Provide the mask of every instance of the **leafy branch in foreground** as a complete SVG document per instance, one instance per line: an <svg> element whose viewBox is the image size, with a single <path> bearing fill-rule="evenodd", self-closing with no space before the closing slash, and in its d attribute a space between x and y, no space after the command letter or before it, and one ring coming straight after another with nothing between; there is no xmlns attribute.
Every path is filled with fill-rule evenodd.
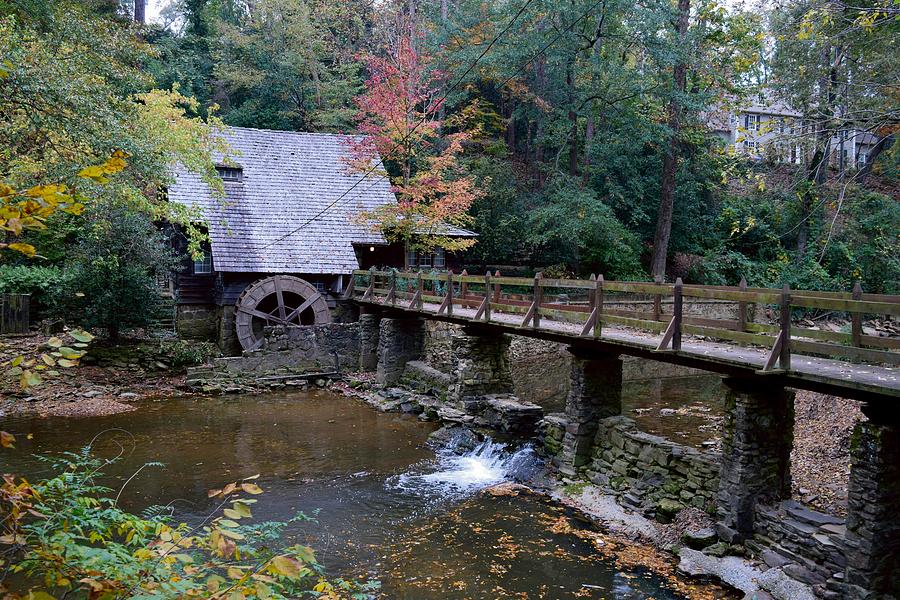
<svg viewBox="0 0 900 600"><path fill-rule="evenodd" d="M262 490L251 477L208 493L219 502L214 511L198 525L174 524L165 510L147 510L140 516L121 510L110 489L95 483L101 469L112 462L92 456L90 446L77 453L66 453L55 465L60 474L36 484L5 474L0 485L0 592L10 599L28 598L81 597L93 599L258 598L368 598L378 582L360 583L328 579L310 547L298 545L279 547L277 543L285 526L292 522L309 519L303 513L286 522L245 523L252 517L251 507ZM33 589L18 593L6 589L8 575L23 576ZM8 435L3 446L10 447L14 439Z"/></svg>

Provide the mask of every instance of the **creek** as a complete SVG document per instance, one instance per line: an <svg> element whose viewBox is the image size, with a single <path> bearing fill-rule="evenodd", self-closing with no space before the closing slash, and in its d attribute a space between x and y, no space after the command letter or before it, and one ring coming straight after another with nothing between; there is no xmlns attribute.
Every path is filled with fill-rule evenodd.
<svg viewBox="0 0 900 600"><path fill-rule="evenodd" d="M256 520L287 520L301 510L317 520L289 525L285 542L310 544L331 574L380 579L383 597L415 600L480 598L598 598L672 600L685 597L671 589L666 580L642 568L624 569L598 554L589 541L551 526L563 519L576 528L589 527L565 510L535 494L495 495L483 492L490 486L528 475L538 464L529 448L508 449L490 441L461 455L448 449L432 450L425 442L436 426L406 415L380 413L363 404L325 391L216 398L183 397L138 403L135 411L106 416L79 418L11 417L2 426L18 436L17 449L0 455L0 472L26 474L31 480L50 475L48 464L33 457L78 449L91 443L101 457L123 456L107 468L103 483L117 491L145 463L159 461L164 467L144 467L124 488L120 501L127 510L139 511L153 504L171 504L177 520L199 521L215 508L206 491L259 472L259 484L265 491L253 509Z"/></svg>

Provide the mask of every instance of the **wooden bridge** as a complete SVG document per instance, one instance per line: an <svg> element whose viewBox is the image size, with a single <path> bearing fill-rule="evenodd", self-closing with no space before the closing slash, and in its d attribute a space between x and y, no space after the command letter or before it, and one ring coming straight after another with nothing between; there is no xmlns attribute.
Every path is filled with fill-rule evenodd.
<svg viewBox="0 0 900 600"><path fill-rule="evenodd" d="M863 319L871 314L891 318L900 316L900 296L863 293L858 284L851 293L762 288L714 286L655 283L607 281L601 276L586 280L504 277L498 273L474 276L468 274L385 271L354 271L352 283L343 296L365 306L417 314L428 318L565 343L575 347L592 348L688 366L728 375L777 378L784 385L868 401L896 400L900 395L897 367L900 362L900 337L871 335L863 331ZM815 318L829 313L849 315L849 331L836 331L809 325L809 319L795 320L804 313ZM710 307L730 314L718 317L708 315Z"/></svg>

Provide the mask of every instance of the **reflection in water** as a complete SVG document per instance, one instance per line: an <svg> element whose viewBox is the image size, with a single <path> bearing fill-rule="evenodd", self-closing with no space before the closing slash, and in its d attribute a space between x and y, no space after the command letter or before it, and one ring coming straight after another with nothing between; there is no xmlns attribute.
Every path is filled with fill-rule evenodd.
<svg viewBox="0 0 900 600"><path fill-rule="evenodd" d="M30 455L79 449L96 437L95 451L106 458L123 452L123 460L110 466L103 483L117 491L146 461L164 462L162 469L145 469L123 490L122 507L136 512L151 504L173 503L177 519L198 522L214 508L206 492L229 481L261 473L258 482L265 491L253 509L256 520L286 520L299 511L317 515L317 522L292 524L286 531L286 543L301 542L315 546L320 559L333 573L382 579L386 597L422 600L450 598L518 598L676 598L659 579L647 574L618 569L580 538L549 530L547 525L561 517L560 509L530 495L496 496L478 491L534 464L529 450L508 451L498 445L486 443L466 456L432 452L424 444L434 426L404 415L379 413L362 404L323 392L207 399L185 398L146 403L133 412L94 418L19 418L5 420L4 428L18 435L18 450L0 454L0 472L19 472L32 479L50 474L46 465Z"/></svg>

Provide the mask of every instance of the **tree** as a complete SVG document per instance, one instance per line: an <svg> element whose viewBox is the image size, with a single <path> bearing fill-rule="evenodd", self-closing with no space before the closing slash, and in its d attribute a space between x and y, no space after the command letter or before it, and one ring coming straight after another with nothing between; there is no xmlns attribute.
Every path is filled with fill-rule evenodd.
<svg viewBox="0 0 900 600"><path fill-rule="evenodd" d="M385 205L360 217L393 241L402 241L414 249L428 251L438 247L448 250L463 250L475 242L467 238L454 238L446 234L445 225L461 226L470 223L468 210L479 194L472 179L463 169L458 160L463 151L463 145L473 134L464 128L474 107L450 121L441 120L440 113L444 98L439 95L443 74L429 69L429 57L416 49L407 35L394 51L385 57L368 56L370 76L366 83L366 92L357 98L359 129L363 136L349 142L353 158L349 165L350 170L376 177L388 177L398 198L397 204ZM443 133L444 127L456 127L456 133ZM384 164L376 164L379 156Z"/></svg>
<svg viewBox="0 0 900 600"><path fill-rule="evenodd" d="M175 270L180 261L173 251L168 236L155 225L146 214L134 210L114 198L107 198L93 204L85 216L86 223L67 263L68 276L65 287L64 302L71 319L87 327L103 327L111 340L117 340L122 330L128 326L139 326L148 324L162 301L156 282L158 276L164 277Z"/></svg>
<svg viewBox="0 0 900 600"><path fill-rule="evenodd" d="M360 48L364 40L368 8L361 2L336 3L298 0L263 0L253 4L231 21L224 18L215 19L214 25L219 41L214 45L213 56L216 62L213 72L223 95L221 101L225 103L224 119L230 124L247 126L308 131L344 131L353 125L352 98L360 92L362 82L353 50Z"/></svg>

